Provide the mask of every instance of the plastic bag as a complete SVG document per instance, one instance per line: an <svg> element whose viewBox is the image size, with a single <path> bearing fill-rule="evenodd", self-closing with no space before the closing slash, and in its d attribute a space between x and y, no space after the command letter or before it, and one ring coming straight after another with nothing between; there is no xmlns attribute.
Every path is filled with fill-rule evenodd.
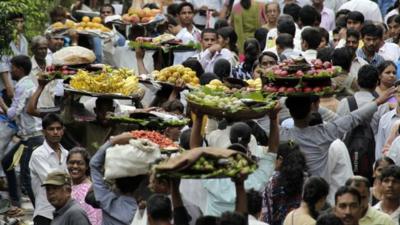
<svg viewBox="0 0 400 225"><path fill-rule="evenodd" d="M126 145L118 145L108 148L106 152L105 163L105 173L104 175L106 180L127 177L135 176L143 174L147 174L150 170L150 164L156 160L161 157L160 149L157 145L147 140L143 139L139 139L135 140L133 139Z"/></svg>
<svg viewBox="0 0 400 225"><path fill-rule="evenodd" d="M147 209L145 209L143 213L142 212L141 214L139 209L137 209L133 220L131 224L132 225L147 225L148 223L147 218L148 220L147 215Z"/></svg>

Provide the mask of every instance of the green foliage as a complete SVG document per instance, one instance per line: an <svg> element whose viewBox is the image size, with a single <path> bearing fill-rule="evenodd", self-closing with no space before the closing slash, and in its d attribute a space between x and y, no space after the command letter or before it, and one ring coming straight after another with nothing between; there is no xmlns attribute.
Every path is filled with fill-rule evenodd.
<svg viewBox="0 0 400 225"><path fill-rule="evenodd" d="M17 13L22 13L25 18L25 36L29 39L36 35L42 34L45 28L48 21L48 12L56 5L57 1L55 0L0 0L0 27L3 29L0 29L0 55L10 54L9 44L11 40L15 39L15 31L14 27L13 22L8 20L9 15Z"/></svg>

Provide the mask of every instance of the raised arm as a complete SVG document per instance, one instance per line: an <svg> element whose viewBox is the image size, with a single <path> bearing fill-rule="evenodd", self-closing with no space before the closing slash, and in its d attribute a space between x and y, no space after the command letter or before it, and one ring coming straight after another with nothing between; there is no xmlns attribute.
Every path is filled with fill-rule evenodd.
<svg viewBox="0 0 400 225"><path fill-rule="evenodd" d="M190 217L186 209L183 204L183 203L179 189L180 182L179 178L175 180L171 180L170 183L171 195L173 208L174 220L174 224L177 225L189 225L190 219Z"/></svg>
<svg viewBox="0 0 400 225"><path fill-rule="evenodd" d="M190 148L192 149L197 147L201 147L203 138L202 137L201 132L203 116L202 114L195 114L195 118L193 122L190 139Z"/></svg>
<svg viewBox="0 0 400 225"><path fill-rule="evenodd" d="M37 108L37 106L39 98L45 87L45 86L48 82L49 81L45 80L39 78L38 81L39 84L36 90L30 98L27 105L27 113L33 116L39 117L43 117L44 115L44 114L39 112Z"/></svg>
<svg viewBox="0 0 400 225"><path fill-rule="evenodd" d="M137 62L139 76L141 74L147 74L149 73L145 67L144 63L144 59L145 51L141 48L136 48L135 50Z"/></svg>
<svg viewBox="0 0 400 225"><path fill-rule="evenodd" d="M280 103L278 101L277 103L273 110L269 113L270 123L270 133L268 147L268 151L274 153L276 153L278 149L280 140L279 137L279 119L278 115L281 109Z"/></svg>

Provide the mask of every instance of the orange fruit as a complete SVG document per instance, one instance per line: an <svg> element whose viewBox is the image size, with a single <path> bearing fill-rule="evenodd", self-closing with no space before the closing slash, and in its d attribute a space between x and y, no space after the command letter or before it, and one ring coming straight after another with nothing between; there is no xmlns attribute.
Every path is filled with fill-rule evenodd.
<svg viewBox="0 0 400 225"><path fill-rule="evenodd" d="M90 18L87 16L85 16L82 18L82 22L86 22L86 23L90 22Z"/></svg>
<svg viewBox="0 0 400 225"><path fill-rule="evenodd" d="M102 19L99 17L94 17L92 20L92 22L97 23L98 23L98 24L102 22Z"/></svg>

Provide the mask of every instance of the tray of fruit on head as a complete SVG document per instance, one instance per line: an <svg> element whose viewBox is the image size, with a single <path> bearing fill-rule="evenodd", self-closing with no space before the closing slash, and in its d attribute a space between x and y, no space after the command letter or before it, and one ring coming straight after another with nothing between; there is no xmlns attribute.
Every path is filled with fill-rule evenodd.
<svg viewBox="0 0 400 225"><path fill-rule="evenodd" d="M160 149L161 153L169 153L176 152L180 150L181 150L178 144L174 143L172 140L160 133L156 131L136 130L135 131L131 131L131 134L134 139L146 139L152 142L157 145Z"/></svg>
<svg viewBox="0 0 400 225"><path fill-rule="evenodd" d="M173 156L164 160L153 166L152 171L155 175L156 178L168 177L171 178L194 179L232 178L242 175L249 175L257 169L257 163L242 153L234 150L208 147L209 148L196 148L189 151L186 151L176 156Z"/></svg>
<svg viewBox="0 0 400 225"><path fill-rule="evenodd" d="M176 65L164 68L159 71L158 70L154 70L151 75L152 78L158 83L163 86L163 85L172 86L179 86L186 87L192 89L194 89L200 86L200 81L198 77L196 76L196 72L189 68L181 65Z"/></svg>
<svg viewBox="0 0 400 225"><path fill-rule="evenodd" d="M182 116L160 111L152 111L148 112L134 112L127 115L129 116L112 114L107 116L108 119L116 123L137 124L141 129L156 130L163 130L169 127L182 127L188 124L189 121L190 120Z"/></svg>
<svg viewBox="0 0 400 225"><path fill-rule="evenodd" d="M122 99L141 99L144 95L144 90L140 88L138 82L139 78L135 75L133 71L124 68L116 69L106 66L102 71L91 72L83 70L78 70L76 74L72 77L69 83L64 85L64 90L73 94L90 96L97 97L104 97Z"/></svg>
<svg viewBox="0 0 400 225"><path fill-rule="evenodd" d="M111 38L114 34L114 33L111 29L107 27L102 24L102 19L99 17L95 17L91 18L87 16L83 16L85 17L82 17L82 21L77 23L71 20L66 20L65 23L59 22L54 23L48 28L46 32L63 31L66 33L70 30L75 30L80 34L96 36L103 38Z"/></svg>
<svg viewBox="0 0 400 225"><path fill-rule="evenodd" d="M122 16L122 20L127 24L146 25L148 25L165 21L165 18L160 9L151 9L146 7L142 9L138 8L130 8L127 13Z"/></svg>
<svg viewBox="0 0 400 225"><path fill-rule="evenodd" d="M138 37L134 40L136 41L131 41L130 40L129 45L131 49L142 48L148 50L156 50L161 49L165 52L173 51L178 52L192 51L196 51L201 49L201 44L193 41L191 41L187 44L183 44L181 40L176 38L175 36L171 34L166 33L155 37Z"/></svg>
<svg viewBox="0 0 400 225"><path fill-rule="evenodd" d="M274 107L276 103L275 96L267 95L260 91L248 91L244 89L230 89L223 85L221 81L217 80L213 80L207 85L192 91L186 95L186 99L190 108L192 111L208 115L211 117L222 118L233 120L246 120L260 118L266 115L266 113Z"/></svg>

